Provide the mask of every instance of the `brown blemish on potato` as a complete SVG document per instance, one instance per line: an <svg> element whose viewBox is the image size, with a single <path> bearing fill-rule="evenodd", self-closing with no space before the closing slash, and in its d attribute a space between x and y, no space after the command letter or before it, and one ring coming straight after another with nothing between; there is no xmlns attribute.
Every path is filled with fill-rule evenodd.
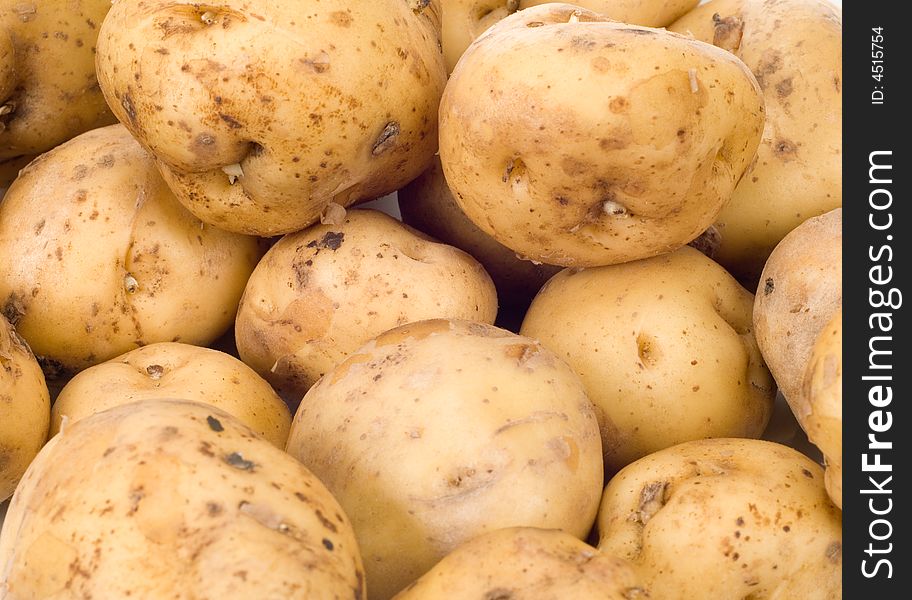
<svg viewBox="0 0 912 600"><path fill-rule="evenodd" d="M723 18L717 13L712 16L714 29L713 32L713 45L733 53L737 51L741 44L744 25L743 21L737 16L731 16Z"/></svg>
<svg viewBox="0 0 912 600"><path fill-rule="evenodd" d="M344 28L350 28L352 21L350 11L335 11L330 14L331 22L335 25Z"/></svg>
<svg viewBox="0 0 912 600"><path fill-rule="evenodd" d="M773 278L766 278L764 285L764 296L769 296L774 291L775 287Z"/></svg>
<svg viewBox="0 0 912 600"><path fill-rule="evenodd" d="M630 587L622 591L622 595L625 600L633 600L646 599L650 597L650 595L646 589L639 587Z"/></svg>
<svg viewBox="0 0 912 600"><path fill-rule="evenodd" d="M26 305L21 295L13 291L7 298L0 311L3 315L14 327L18 325L26 313Z"/></svg>
<svg viewBox="0 0 912 600"><path fill-rule="evenodd" d="M159 365L148 365L145 370L147 374L151 379L156 380L160 379L163 375L165 370L163 366Z"/></svg>
<svg viewBox="0 0 912 600"><path fill-rule="evenodd" d="M518 157L510 159L506 166L501 180L505 183L510 181L511 177L515 177L515 182L519 183L526 173L526 166L522 159Z"/></svg>
<svg viewBox="0 0 912 600"><path fill-rule="evenodd" d="M386 124L373 145L371 152L372 156L379 156L391 148L396 144L400 131L400 127L399 123L395 121L391 121Z"/></svg>
<svg viewBox="0 0 912 600"><path fill-rule="evenodd" d="M779 139L773 143L773 151L775 156L781 160L788 162L796 158L797 151L797 147L794 142L786 139Z"/></svg>
<svg viewBox="0 0 912 600"><path fill-rule="evenodd" d="M642 488L638 505L636 512L633 516L633 520L645 526L665 504L667 501L666 492L670 482L665 481L655 481L647 484Z"/></svg>
<svg viewBox="0 0 912 600"><path fill-rule="evenodd" d="M241 453L237 452L232 452L224 457L224 462L237 469L250 472L254 472L256 466L254 462L249 460L244 459Z"/></svg>
<svg viewBox="0 0 912 600"><path fill-rule="evenodd" d="M619 114L626 113L629 109L630 104L627 98L622 96L614 97L609 103L609 109L612 113Z"/></svg>
<svg viewBox="0 0 912 600"><path fill-rule="evenodd" d="M651 336L641 331L637 336L636 340L638 357L641 364L646 367L652 367L656 365L661 356L658 349L655 339Z"/></svg>
<svg viewBox="0 0 912 600"><path fill-rule="evenodd" d="M839 541L835 541L828 545L825 554L827 560L833 564L837 564L840 562L842 554L842 545Z"/></svg>
<svg viewBox="0 0 912 600"><path fill-rule="evenodd" d="M121 99L121 104L131 124L135 126L136 124L136 110L131 96L129 91L125 93Z"/></svg>
<svg viewBox="0 0 912 600"><path fill-rule="evenodd" d="M789 77L777 83L775 87L777 95L780 99L785 99L792 93L793 89L793 78Z"/></svg>
<svg viewBox="0 0 912 600"><path fill-rule="evenodd" d="M207 418L207 423L210 429L215 432L220 432L224 431L224 427L218 419L213 416L209 415Z"/></svg>
<svg viewBox="0 0 912 600"><path fill-rule="evenodd" d="M754 72L754 74L761 88L765 90L768 84L768 78L779 71L782 66L782 57L780 51L773 49L769 49L763 53Z"/></svg>
<svg viewBox="0 0 912 600"><path fill-rule="evenodd" d="M513 595L511 591L507 589L503 588L495 588L486 592L482 600L513 600Z"/></svg>
<svg viewBox="0 0 912 600"><path fill-rule="evenodd" d="M218 113L219 118L223 121L228 124L231 129L238 129L242 128L242 125L237 119L230 115L222 113Z"/></svg>

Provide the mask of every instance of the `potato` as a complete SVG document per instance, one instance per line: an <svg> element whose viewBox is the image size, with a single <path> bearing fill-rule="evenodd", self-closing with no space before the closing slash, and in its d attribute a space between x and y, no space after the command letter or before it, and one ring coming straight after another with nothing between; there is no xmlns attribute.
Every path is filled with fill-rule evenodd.
<svg viewBox="0 0 912 600"><path fill-rule="evenodd" d="M559 529L581 539L590 531L604 477L597 421L581 384L569 368L537 342L485 324L451 320L429 320L393 329L372 340L321 379L304 398L295 416L287 448L325 483L351 518L363 554L371 598L387 599L428 570L461 543L486 532L505 527L522 526Z"/></svg>
<svg viewBox="0 0 912 600"><path fill-rule="evenodd" d="M773 248L790 231L807 219L842 206L842 35L841 10L826 0L713 0L694 10L672 25L670 29L725 48L744 61L755 75L763 92L767 113L766 126L756 159L717 219L721 242L716 259L742 280L755 282Z"/></svg>
<svg viewBox="0 0 912 600"><path fill-rule="evenodd" d="M356 542L348 519L320 481L301 465L222 410L195 402L150 401L119 406L83 419L52 439L31 466L13 498L0 539L0 575L8 600L39 598L219 598L224 600L365 598L364 579Z"/></svg>
<svg viewBox="0 0 912 600"><path fill-rule="evenodd" d="M41 369L30 350L6 319L0 316L0 504L11 496L19 480L46 440L49 421L50 402L48 390Z"/></svg>
<svg viewBox="0 0 912 600"><path fill-rule="evenodd" d="M495 283L500 304L523 310L527 307L531 299L548 279L559 271L559 267L532 262L521 258L477 227L460 209L446 183L439 160L435 159L434 164L430 169L398 192L398 205L404 222L448 244L458 247L480 261Z"/></svg>
<svg viewBox="0 0 912 600"><path fill-rule="evenodd" d="M439 40L439 0L373 0L366 2L335 0L261 3L233 0L214 5L168 0L118 0L105 20L98 49L99 83L115 114L156 157L161 172L180 201L202 220L224 229L261 236L297 231L316 222L330 202L345 206L393 192L427 168L437 148L437 111L446 76Z"/></svg>
<svg viewBox="0 0 912 600"><path fill-rule="evenodd" d="M496 290L481 265L461 250L435 242L382 213L374 210L352 210L336 225L316 225L304 231L288 235L271 248L251 276L238 310L235 331L239 356L296 405L314 382L377 334L399 325L430 318L457 318L493 323L497 312Z"/></svg>
<svg viewBox="0 0 912 600"><path fill-rule="evenodd" d="M47 374L73 372L104 361L146 344L162 341L178 341L205 346L231 325L242 290L260 255L258 240L205 226L178 203L156 171L151 158L120 125L89 131L45 154L31 163L9 189L0 207L0 253L8 267L0 277L0 310L14 325L38 357Z"/></svg>
<svg viewBox="0 0 912 600"><path fill-rule="evenodd" d="M545 3L550 0L445 0L442 27L443 48L447 66L447 72L451 72L470 43L496 22L517 11ZM616 21L652 27L663 27L670 24L698 4L699 0L577 0L574 5L589 9Z"/></svg>
<svg viewBox="0 0 912 600"><path fill-rule="evenodd" d="M440 156L447 182L462 210L479 228L527 259L564 266L594 266L619 263L669 252L693 240L711 225L755 153L764 123L763 102L757 82L740 60L720 49L660 30L610 22L606 17L565 4L550 4L525 10L504 19L471 45L447 84L440 109Z"/></svg>
<svg viewBox="0 0 912 600"><path fill-rule="evenodd" d="M581 378L601 418L605 466L612 472L649 453L686 441L710 437L759 437L767 425L775 398L775 387L751 331L753 296L739 285L725 270L693 248L685 247L670 254L625 264L578 270L566 269L549 281L534 300L523 322L520 334L541 340L542 344L567 362Z"/></svg>
<svg viewBox="0 0 912 600"><path fill-rule="evenodd" d="M651 597L628 562L600 553L572 536L558 531L529 528L507 528L484 534L461 545L426 574L395 597L396 600L437 600L443 598L458 600L500 599L507 600L555 600L584 599L627 600Z"/></svg>
<svg viewBox="0 0 912 600"><path fill-rule="evenodd" d="M43 153L83 132L117 122L99 90L95 72L95 50L98 29L111 5L110 0L0 0L0 160Z"/></svg>
<svg viewBox="0 0 912 600"><path fill-rule="evenodd" d="M143 347L80 372L59 393L52 410L51 436L55 435L62 427L64 417L71 424L88 416L122 404L165 398L189 400L215 406L229 413L275 446L284 449L291 423L291 416L287 406L269 385L241 361L223 352L180 343L162 342Z"/></svg>
<svg viewBox="0 0 912 600"><path fill-rule="evenodd" d="M666 600L710 598L714 600L785 599L830 600L841 597L842 544L840 511L830 503L824 488L822 468L794 449L761 440L716 439L690 442L660 451L633 463L612 479L605 490L598 519L601 551L635 562L652 597Z"/></svg>
<svg viewBox="0 0 912 600"><path fill-rule="evenodd" d="M779 388L795 414L800 414L802 385L814 344L825 326L841 307L842 299L842 209L836 209L821 216L810 219L788 234L776 247L763 270L753 309L754 330L760 350Z"/></svg>
<svg viewBox="0 0 912 600"><path fill-rule="evenodd" d="M809 438L823 453L826 460L825 483L827 491L834 504L842 508L842 312L840 308L821 332L813 348L804 381L803 393L800 397L802 402L797 411L796 416Z"/></svg>

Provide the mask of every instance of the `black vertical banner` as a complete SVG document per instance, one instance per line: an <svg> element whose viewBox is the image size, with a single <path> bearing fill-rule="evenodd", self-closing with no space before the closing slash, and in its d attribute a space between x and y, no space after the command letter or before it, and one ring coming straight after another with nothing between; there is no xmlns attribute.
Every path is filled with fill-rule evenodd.
<svg viewBox="0 0 912 600"><path fill-rule="evenodd" d="M843 25L844 132L843 169L844 242L843 487L843 546L844 598L912 598L912 563L908 560L912 537L908 515L912 508L909 491L912 480L912 412L909 408L912 369L905 343L910 341L906 303L912 265L909 238L912 222L908 181L912 175L909 154L912 141L906 137L910 100L908 76L912 35L905 31L899 9L908 3L884 0L845 0Z"/></svg>

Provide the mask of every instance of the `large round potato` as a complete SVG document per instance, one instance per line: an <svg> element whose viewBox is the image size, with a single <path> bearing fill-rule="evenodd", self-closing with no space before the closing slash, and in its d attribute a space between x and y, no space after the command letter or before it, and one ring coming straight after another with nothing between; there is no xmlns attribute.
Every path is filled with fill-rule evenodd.
<svg viewBox="0 0 912 600"><path fill-rule="evenodd" d="M13 498L0 538L0 575L6 600L49 598L148 598L248 600L255 598L291 600L365 598L365 584L357 544L348 519L320 481L304 467L220 409L193 402L151 401L121 406L83 419L53 438L34 461Z"/></svg>
<svg viewBox="0 0 912 600"><path fill-rule="evenodd" d="M646 599L651 597L630 564L623 560L601 553L574 537L559 531L528 528L506 528L479 536L461 545L427 573L395 597L395 600L496 600L566 600L577 599L624 600Z"/></svg>
<svg viewBox="0 0 912 600"><path fill-rule="evenodd" d="M77 371L154 341L178 341L205 346L231 325L245 284L261 253L257 239L229 233L204 225L177 202L157 172L151 158L121 125L89 131L41 156L29 165L12 185L0 205L0 253L7 267L0 276L0 308L35 352L47 372Z"/></svg>
<svg viewBox="0 0 912 600"><path fill-rule="evenodd" d="M400 324L432 318L453 318L493 323L497 312L497 295L491 280L479 263L460 250L431 240L381 212L370 210L352 210L336 225L318 225L284 238L269 250L249 280L238 311L235 332L239 356L291 400L296 403L318 379L370 339Z"/></svg>
<svg viewBox="0 0 912 600"><path fill-rule="evenodd" d="M805 220L842 206L842 36L841 10L828 0L713 0L694 10L670 26L671 30L717 45L732 52L750 68L760 85L766 106L767 120L757 157L716 220L722 239L715 258L743 281L755 282L768 256L783 237Z"/></svg>
<svg viewBox="0 0 912 600"><path fill-rule="evenodd" d="M517 11L545 3L550 0L445 0L442 24L442 44L448 72L451 72L470 43L496 22ZM662 27L667 26L698 4L699 0L577 0L574 5L589 9L616 21L652 27Z"/></svg>
<svg viewBox="0 0 912 600"><path fill-rule="evenodd" d="M0 160L42 153L88 130L116 122L98 86L95 73L95 53L98 29L111 6L110 0L0 0Z"/></svg>
<svg viewBox="0 0 912 600"><path fill-rule="evenodd" d="M821 332L813 348L805 377L801 405L797 407L796 418L807 433L809 440L821 450L826 461L825 483L829 496L837 506L842 507L842 312L840 308Z"/></svg>
<svg viewBox="0 0 912 600"><path fill-rule="evenodd" d="M48 431L50 406L49 393L40 367L28 347L4 317L0 314L0 502L6 500L13 492L19 480L46 440Z"/></svg>
<svg viewBox="0 0 912 600"><path fill-rule="evenodd" d="M615 471L644 455L681 442L708 437L760 437L769 419L775 396L775 385L761 357L751 330L752 295L738 284L724 269L693 248L684 247L674 253L625 264L578 270L566 269L550 280L534 300L523 322L521 334L537 339L569 364L582 379L602 421L603 450L608 471Z"/></svg>
<svg viewBox="0 0 912 600"><path fill-rule="evenodd" d="M559 267L524 260L477 227L460 209L446 183L439 160L435 159L433 167L398 192L398 205L404 222L448 244L458 247L476 258L484 267L496 285L499 302L503 306L524 310L533 297L547 280L559 271Z"/></svg>
<svg viewBox="0 0 912 600"><path fill-rule="evenodd" d="M618 263L668 252L693 240L711 225L753 157L760 140L764 119L762 96L754 78L740 60L724 50L668 32L609 21L606 17L567 4L550 4L525 10L504 19L472 44L452 74L440 106L440 157L448 184L464 213L480 228L525 258L565 266L593 266Z"/></svg>
<svg viewBox="0 0 912 600"><path fill-rule="evenodd" d="M260 235L294 232L314 223L331 202L345 206L397 190L428 167L437 147L437 111L446 76L439 40L439 2L394 0L317 0L269 2L231 0L214 5L168 0L118 0L102 27L98 50L98 79L115 114L156 158L163 175L179 200L204 221L228 230Z"/></svg>
<svg viewBox="0 0 912 600"><path fill-rule="evenodd" d="M821 216L810 219L789 233L774 250L764 268L756 295L753 311L754 330L760 350L779 388L795 414L800 414L804 401L801 397L802 387L813 347L821 332L842 304L842 209L836 209Z"/></svg>
<svg viewBox="0 0 912 600"><path fill-rule="evenodd" d="M166 398L195 401L215 406L229 413L276 446L284 449L291 423L291 416L286 405L269 384L238 359L222 352L181 343L162 342L146 346L80 372L63 388L57 397L52 410L51 436L62 428L65 419L69 425L88 416L122 404Z"/></svg>
<svg viewBox="0 0 912 600"><path fill-rule="evenodd" d="M363 554L372 598L387 599L424 573L459 544L482 533L505 527L524 526L560 529L581 539L589 532L597 507L603 474L598 425L580 381L565 364L536 342L486 324L432 319L394 329L372 340L321 379L305 396L295 416L287 448L325 483L350 516Z"/></svg>
<svg viewBox="0 0 912 600"><path fill-rule="evenodd" d="M841 512L830 502L823 485L823 470L815 463L791 448L765 441L736 439L693 441L660 451L633 463L614 477L605 489L598 519L601 551L635 562L652 597L664 600L741 600L747 598L758 600L786 599L831 600L841 597Z"/></svg>

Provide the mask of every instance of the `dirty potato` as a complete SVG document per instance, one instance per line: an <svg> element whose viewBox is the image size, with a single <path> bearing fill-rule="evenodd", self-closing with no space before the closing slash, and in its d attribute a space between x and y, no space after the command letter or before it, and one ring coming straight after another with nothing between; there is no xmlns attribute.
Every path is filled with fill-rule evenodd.
<svg viewBox="0 0 912 600"><path fill-rule="evenodd" d="M764 267L756 295L753 311L754 330L760 350L779 388L795 414L800 414L804 401L801 396L803 383L814 344L825 326L842 305L842 209L836 209L821 216L810 219L789 233L777 246Z"/></svg>
<svg viewBox="0 0 912 600"><path fill-rule="evenodd" d="M424 573L459 544L482 533L506 527L523 526L559 529L580 539L588 534L595 514L603 476L598 424L580 381L566 365L537 342L485 324L451 320L429 320L393 329L372 340L327 374L305 396L295 416L287 448L325 483L350 516L363 554L372 598L387 599Z"/></svg>
<svg viewBox="0 0 912 600"><path fill-rule="evenodd" d="M559 267L524 260L477 227L460 209L446 183L439 160L435 159L434 166L398 192L398 205L404 222L435 238L464 250L478 260L484 267L495 283L500 305L513 308L525 309L532 298L549 278L559 271Z"/></svg>
<svg viewBox="0 0 912 600"><path fill-rule="evenodd" d="M619 263L672 251L697 237L710 226L755 154L764 123L763 104L757 82L740 60L724 50L665 31L612 22L598 14L564 4L550 4L525 10L504 19L471 45L449 80L440 108L440 156L447 182L462 210L479 228L527 259L564 266L594 266Z"/></svg>
<svg viewBox="0 0 912 600"><path fill-rule="evenodd" d="M606 468L612 472L649 453L686 441L710 437L758 437L763 433L772 411L776 389L752 334L751 314L754 298L721 267L693 248L684 247L671 254L618 265L578 270L566 269L550 280L534 300L523 322L521 334L537 339L567 362L583 381L601 419Z"/></svg>
<svg viewBox="0 0 912 600"><path fill-rule="evenodd" d="M194 402L151 401L116 407L81 420L53 438L34 461L13 498L0 538L0 575L6 599L59 598L148 598L248 600L252 599L325 600L366 597L364 577L355 537L342 509L316 477L297 462L220 409Z"/></svg>
<svg viewBox="0 0 912 600"><path fill-rule="evenodd" d="M732 52L752 70L763 92L768 117L756 159L716 220L722 240L715 258L743 281L755 282L774 247L790 231L805 220L842 206L842 33L841 10L826 0L713 0L692 11L671 26L672 30L721 47Z"/></svg>
<svg viewBox="0 0 912 600"><path fill-rule="evenodd" d="M828 600L841 597L842 542L841 513L829 500L824 489L822 468L797 451L765 440L717 439L689 442L660 451L631 464L612 479L605 490L598 518L599 550L635 562L652 598L667 600L741 600L747 598L759 600L787 599Z"/></svg>
<svg viewBox="0 0 912 600"><path fill-rule="evenodd" d="M550 0L444 0L443 5L442 36L443 49L448 73L452 71L459 59L471 42L492 25L509 15L530 7L546 3ZM699 0L577 0L573 4L599 13L613 20L651 27L663 27L670 24L698 4Z"/></svg>
<svg viewBox="0 0 912 600"><path fill-rule="evenodd" d="M115 114L156 158L163 175L179 200L203 221L228 230L261 236L297 231L317 221L330 202L345 206L393 192L427 168L437 148L437 111L446 76L439 41L439 0L406 0L266 2L232 0L215 5L168 0L118 0L102 27L98 51L99 83Z"/></svg>
<svg viewBox="0 0 912 600"><path fill-rule="evenodd" d="M98 87L95 72L95 51L98 29L111 6L110 0L0 0L0 160L43 153L85 131L117 122Z"/></svg>
<svg viewBox="0 0 912 600"><path fill-rule="evenodd" d="M34 350L49 377L79 370L152 342L173 341L206 345L231 325L242 290L261 253L257 239L224 232L203 224L176 201L154 167L153 161L121 125L89 131L45 154L31 163L9 189L0 207L0 253L8 267L0 276L0 309Z"/></svg>
<svg viewBox="0 0 912 600"><path fill-rule="evenodd" d="M461 250L433 241L383 213L372 210L351 210L336 224L317 225L298 233L288 235L269 250L250 278L238 310L235 332L239 356L295 404L316 380L373 337L401 324L432 318L453 318L493 323L497 312L497 296L492 282L479 263Z"/></svg>
<svg viewBox="0 0 912 600"><path fill-rule="evenodd" d="M5 318L0 314L0 503L11 496L19 480L46 440L49 423L50 402L48 389L41 369L28 347Z"/></svg>
<svg viewBox="0 0 912 600"><path fill-rule="evenodd" d="M482 535L459 546L423 576L396 596L394 600L438 600L444 598L452 600L566 600L575 599L630 600L651 598L629 562L600 552L574 537L559 531L530 528L506 528Z"/></svg>
<svg viewBox="0 0 912 600"><path fill-rule="evenodd" d="M163 342L146 346L80 372L62 389L54 404L52 412L51 435L55 435L62 427L66 418L67 426L90 415L122 404L165 398L191 400L215 406L229 413L277 447L284 448L291 422L291 416L286 405L269 385L241 361L223 352L180 343Z"/></svg>

